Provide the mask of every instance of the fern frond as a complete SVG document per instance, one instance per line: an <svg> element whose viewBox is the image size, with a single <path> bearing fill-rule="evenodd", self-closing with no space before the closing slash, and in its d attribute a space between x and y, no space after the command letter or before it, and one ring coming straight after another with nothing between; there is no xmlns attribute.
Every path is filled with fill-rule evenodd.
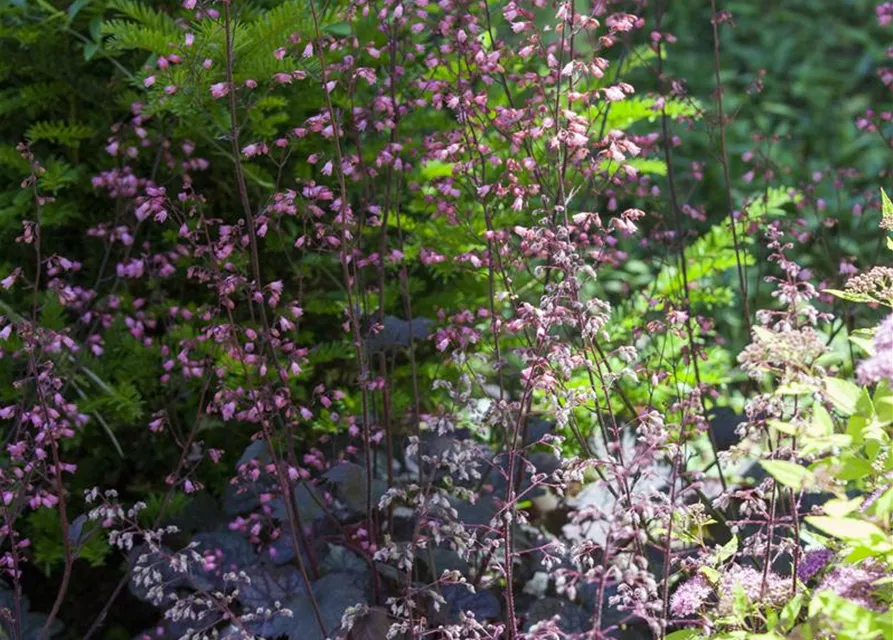
<svg viewBox="0 0 893 640"><path fill-rule="evenodd" d="M610 160L606 160L601 163L600 169L609 171L611 177L624 166L627 165L631 166L643 174L648 174L662 176L667 176L667 168L666 163L662 160L651 158L631 158L621 163L614 162Z"/></svg>
<svg viewBox="0 0 893 640"><path fill-rule="evenodd" d="M48 229L55 228L59 229L66 228L72 228L72 225L76 225L82 216L77 204L71 200L64 200L60 199L50 204L43 209L43 214L41 220L41 226Z"/></svg>
<svg viewBox="0 0 893 640"><path fill-rule="evenodd" d="M802 195L789 187L780 186L782 187L769 187L765 193L754 197L746 207L746 212L749 219L754 220L758 219L766 215L782 215L786 212L781 208L788 204L796 204L802 199Z"/></svg>
<svg viewBox="0 0 893 640"><path fill-rule="evenodd" d="M81 172L64 160L54 158L44 164L45 171L40 177L39 183L42 190L55 194L67 187L76 183L80 179Z"/></svg>
<svg viewBox="0 0 893 640"><path fill-rule="evenodd" d="M727 221L714 226L706 233L685 249L684 254L687 266L688 282L693 283L724 272L737 266L737 259L733 237ZM666 296L676 296L682 292L682 283L678 268L674 265L668 265L658 274L657 285L658 294ZM754 258L744 250L741 258L743 263L747 265L753 264ZM739 245L747 244L739 238Z"/></svg>
<svg viewBox="0 0 893 640"><path fill-rule="evenodd" d="M29 127L26 133L26 138L31 142L46 141L69 147L77 147L81 141L94 135L93 129L86 125L78 123L68 123L60 121L40 121Z"/></svg>
<svg viewBox="0 0 893 640"><path fill-rule="evenodd" d="M12 145L0 145L0 167L7 167L16 171L27 172L29 169L29 164Z"/></svg>
<svg viewBox="0 0 893 640"><path fill-rule="evenodd" d="M284 44L292 33L307 33L312 28L311 15L308 8L308 0L288 0L260 15L254 20L247 24L245 30L245 42L252 47L269 47L271 52Z"/></svg>
<svg viewBox="0 0 893 640"><path fill-rule="evenodd" d="M180 32L173 17L167 14L152 8L151 3L143 2L136 0L112 0L109 6L109 9L118 11L126 16L132 21L137 23L144 27L161 32L175 33Z"/></svg>
<svg viewBox="0 0 893 640"><path fill-rule="evenodd" d="M653 122L662 115L661 110L655 108L655 102L654 98L632 97L611 104L607 117L606 130L625 130L642 121ZM665 105L666 114L671 118L686 117L696 117L700 110L697 104L686 101L667 99ZM599 110L603 107L594 107L590 114L594 119L599 119Z"/></svg>
<svg viewBox="0 0 893 640"><path fill-rule="evenodd" d="M633 48L625 57L623 63L623 71L627 73L635 69L643 67L647 65L656 59L657 55L653 47L649 45L640 45Z"/></svg>
<svg viewBox="0 0 893 640"><path fill-rule="evenodd" d="M38 113L52 110L60 101L66 87L56 82L36 82L20 87L14 88L0 92L0 116L20 111L26 111L29 116L33 116Z"/></svg>
<svg viewBox="0 0 893 640"><path fill-rule="evenodd" d="M160 55L170 51L170 43L177 41L179 34L175 31L170 31L154 28L148 28L132 21L117 19L104 21L102 28L102 34L109 37L105 44L110 51L141 50Z"/></svg>
<svg viewBox="0 0 893 640"><path fill-rule="evenodd" d="M15 112L23 108L20 92L16 89L10 89L0 93L0 116Z"/></svg>

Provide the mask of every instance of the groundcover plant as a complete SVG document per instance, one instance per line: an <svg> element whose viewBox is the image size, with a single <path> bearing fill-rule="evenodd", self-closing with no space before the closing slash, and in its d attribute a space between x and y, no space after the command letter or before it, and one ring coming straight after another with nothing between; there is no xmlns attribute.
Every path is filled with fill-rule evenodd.
<svg viewBox="0 0 893 640"><path fill-rule="evenodd" d="M473 0L0 0L0 637L17 640L85 638L494 639L893 639L893 201L893 4L861 1Z"/></svg>

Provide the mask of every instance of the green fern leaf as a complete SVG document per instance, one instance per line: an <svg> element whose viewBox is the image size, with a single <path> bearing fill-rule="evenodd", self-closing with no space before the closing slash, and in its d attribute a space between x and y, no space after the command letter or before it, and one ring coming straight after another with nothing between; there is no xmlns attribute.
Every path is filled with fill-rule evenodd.
<svg viewBox="0 0 893 640"><path fill-rule="evenodd" d="M165 13L152 8L152 3L144 2L137 0L114 0L109 4L109 9L118 11L126 16L131 20L145 27L160 31L177 34L179 30L176 22L173 17Z"/></svg>
<svg viewBox="0 0 893 640"><path fill-rule="evenodd" d="M26 138L31 142L46 141L69 147L77 147L82 140L92 137L94 133L93 129L86 125L78 123L69 123L58 121L40 121L29 127L26 133Z"/></svg>

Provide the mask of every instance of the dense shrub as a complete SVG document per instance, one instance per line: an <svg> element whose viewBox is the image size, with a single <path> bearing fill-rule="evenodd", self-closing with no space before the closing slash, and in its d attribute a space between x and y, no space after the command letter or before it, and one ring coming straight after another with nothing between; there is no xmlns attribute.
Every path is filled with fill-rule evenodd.
<svg viewBox="0 0 893 640"><path fill-rule="evenodd" d="M751 3L580 2L224 1L0 2L0 237L0 416L5 434L0 470L3 634L13 638L329 638L893 638L893 457L893 267L893 206L885 194L893 136L889 39L893 6L852 2L826 25L814 2L768 3L761 16ZM792 83L778 75L793 57L800 61ZM789 38L783 26L799 19L809 28Z"/></svg>

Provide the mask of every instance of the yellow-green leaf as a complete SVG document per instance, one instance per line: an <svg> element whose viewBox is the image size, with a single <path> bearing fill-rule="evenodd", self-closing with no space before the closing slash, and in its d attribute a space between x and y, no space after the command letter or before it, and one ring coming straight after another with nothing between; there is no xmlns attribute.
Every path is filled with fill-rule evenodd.
<svg viewBox="0 0 893 640"><path fill-rule="evenodd" d="M869 522L853 518L847 518L823 516L807 516L806 521L816 528L832 536L845 541L860 541L873 539L884 540L887 536L880 528Z"/></svg>
<svg viewBox="0 0 893 640"><path fill-rule="evenodd" d="M834 426L833 421L829 413L823 406L816 404L814 406L812 419L809 434L816 437L822 437L834 434Z"/></svg>
<svg viewBox="0 0 893 640"><path fill-rule="evenodd" d="M768 473L780 483L788 487L796 489L801 489L806 488L814 483L814 475L806 468L794 462L779 460L763 460L760 464Z"/></svg>
<svg viewBox="0 0 893 640"><path fill-rule="evenodd" d="M845 415L851 415L856 412L856 406L862 391L859 386L847 380L830 377L826 377L823 381L824 393L827 398L834 406L839 411Z"/></svg>
<svg viewBox="0 0 893 640"><path fill-rule="evenodd" d="M884 222L888 222L893 221L893 203L889 197L883 189L881 189L882 213L882 218Z"/></svg>

